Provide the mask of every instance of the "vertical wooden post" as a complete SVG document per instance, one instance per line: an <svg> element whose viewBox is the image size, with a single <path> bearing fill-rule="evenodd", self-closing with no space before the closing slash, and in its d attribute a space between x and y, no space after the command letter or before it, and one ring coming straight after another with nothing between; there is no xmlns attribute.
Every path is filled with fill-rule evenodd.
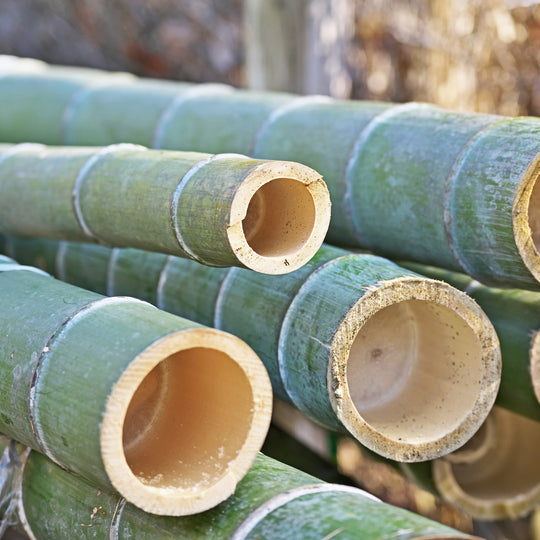
<svg viewBox="0 0 540 540"><path fill-rule="evenodd" d="M261 90L271 90L290 91L300 93L320 93L342 98L350 97L351 78L346 65L347 45L354 32L354 4L352 0L247 0L245 4L245 36L247 83L250 88Z"/></svg>

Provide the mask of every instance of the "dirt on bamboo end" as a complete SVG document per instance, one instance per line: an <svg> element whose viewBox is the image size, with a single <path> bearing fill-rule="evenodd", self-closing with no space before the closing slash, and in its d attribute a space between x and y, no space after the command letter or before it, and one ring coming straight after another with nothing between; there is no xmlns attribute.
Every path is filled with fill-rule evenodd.
<svg viewBox="0 0 540 540"><path fill-rule="evenodd" d="M529 166L521 178L516 188L512 210L512 222L515 242L523 262L534 278L540 282L540 157L539 153Z"/></svg>
<svg viewBox="0 0 540 540"><path fill-rule="evenodd" d="M361 443L382 456L404 462L418 462L441 457L465 444L481 426L493 405L500 382L501 360L498 338L488 318L471 298L446 283L420 277L406 277L382 282L368 291L349 312L332 341L328 386L332 391L330 398L340 421Z"/></svg>
<svg viewBox="0 0 540 540"><path fill-rule="evenodd" d="M199 513L215 506L233 493L237 484L249 470L263 443L270 421L272 405L271 385L264 367L252 349L239 339L227 333L207 328L194 328L172 334L151 345L134 360L116 384L109 398L102 426L101 437L102 459L112 484L128 501L148 512L156 514L176 516Z"/></svg>
<svg viewBox="0 0 540 540"><path fill-rule="evenodd" d="M476 451L471 454L471 447L461 449L433 463L433 477L439 493L446 500L478 520L489 520L512 519L526 516L540 504L540 462L537 456L540 443L540 424L534 421L501 408L495 407L487 420L489 436L481 431L470 440Z"/></svg>
<svg viewBox="0 0 540 540"><path fill-rule="evenodd" d="M322 244L329 226L331 202L328 190L320 175L316 171L298 163L274 161L263 163L251 171L238 190L232 203L229 226L227 232L231 247L239 260L246 267L259 272L270 274L282 274L294 271L309 261Z"/></svg>

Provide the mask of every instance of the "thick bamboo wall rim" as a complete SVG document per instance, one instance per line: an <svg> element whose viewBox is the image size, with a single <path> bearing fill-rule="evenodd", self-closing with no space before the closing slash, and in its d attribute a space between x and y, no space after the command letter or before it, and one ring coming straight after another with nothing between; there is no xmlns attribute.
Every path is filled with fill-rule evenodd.
<svg viewBox="0 0 540 540"><path fill-rule="evenodd" d="M292 162L266 162L258 167L246 177L232 201L227 235L232 249L242 264L246 267L256 271L272 274L280 274L296 270L312 258L323 242L330 220L330 203L328 191L321 177L313 170Z"/></svg>
<svg viewBox="0 0 540 540"><path fill-rule="evenodd" d="M424 461L450 452L463 445L477 431L494 403L500 380L500 353L495 331L479 307L464 294L442 282L416 277L405 277L385 282L365 295L349 312L334 337L331 348L332 361L328 370L329 387L333 390L330 397L337 416L350 432L365 446L385 457L406 462Z"/></svg>
<svg viewBox="0 0 540 540"><path fill-rule="evenodd" d="M514 237L517 248L525 265L536 279L540 282L540 184L539 180L540 174L540 153L530 163L520 180L516 188L512 209L512 218Z"/></svg>
<svg viewBox="0 0 540 540"><path fill-rule="evenodd" d="M540 424L531 420L496 406L487 420L488 430L475 435L468 446L433 462L432 467L434 481L437 489L443 498L475 518L481 520L515 519L526 516L536 508L540 502L540 466L537 456L537 450L540 443Z"/></svg>
<svg viewBox="0 0 540 540"><path fill-rule="evenodd" d="M204 511L215 506L233 493L238 482L249 470L266 436L271 414L271 389L266 372L251 348L236 338L218 330L198 328L172 334L154 343L134 359L117 383L109 396L101 428L101 449L105 469L114 487L134 504L149 512L162 515L188 515Z"/></svg>

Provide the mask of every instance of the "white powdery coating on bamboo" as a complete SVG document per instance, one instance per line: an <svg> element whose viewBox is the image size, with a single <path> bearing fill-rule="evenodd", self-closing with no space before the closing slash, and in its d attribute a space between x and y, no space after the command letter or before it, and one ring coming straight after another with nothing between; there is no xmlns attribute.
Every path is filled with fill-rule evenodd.
<svg viewBox="0 0 540 540"><path fill-rule="evenodd" d="M381 113L375 116L364 128L360 133L354 143L346 165L344 176L342 180L346 186L343 192L343 197L342 206L345 210L348 221L352 225L351 229L360 245L370 247L369 242L366 241L360 221L362 217L354 210L353 203L353 186L357 189L361 189L361 179L352 178L352 170L361 154L364 146L372 133L380 123L398 114L402 111L423 107L429 107L429 105L412 102L400 105L396 105L385 110Z"/></svg>
<svg viewBox="0 0 540 540"><path fill-rule="evenodd" d="M44 276L51 277L51 275L44 271L36 267L20 265L14 262L13 264L2 264L2 262L0 259L0 272L15 271L21 271L21 270L33 272Z"/></svg>
<svg viewBox="0 0 540 540"><path fill-rule="evenodd" d="M253 512L249 516L232 535L231 540L245 540L252 531L264 518L277 509L298 498L315 494L332 492L339 493L347 493L359 495L373 502L381 503L381 500L369 493L358 488L336 484L312 484L298 487L279 494L266 501Z"/></svg>
<svg viewBox="0 0 540 540"><path fill-rule="evenodd" d="M43 151L47 149L45 145L38 143L21 143L13 146L9 148L0 154L0 166L4 160L20 152L27 150L33 151L34 150L39 150Z"/></svg>
<svg viewBox="0 0 540 540"><path fill-rule="evenodd" d="M319 95L309 95L292 98L291 101L285 103L279 106L271 112L267 118L262 124L258 130L254 138L253 146L250 152L250 155L257 155L259 140L266 129L271 128L272 124L281 117L289 112L310 104L335 102L335 100L329 96Z"/></svg>
<svg viewBox="0 0 540 540"><path fill-rule="evenodd" d="M22 493L22 482L24 474L24 469L28 460L31 450L30 448L26 448L20 457L22 463L18 473L18 477L16 480L16 487L17 509L18 517L26 535L28 536L29 540L37 540L29 524L25 511Z"/></svg>
<svg viewBox="0 0 540 540"><path fill-rule="evenodd" d="M85 178L91 169L99 160L102 156L117 151L129 150L138 151L147 151L146 147L129 143L121 143L107 146L102 148L90 157L81 168L78 173L73 186L72 195L72 200L75 217L84 234L91 240L99 240L92 232L85 220L82 211L79 198L80 194L80 190Z"/></svg>
<svg viewBox="0 0 540 540"><path fill-rule="evenodd" d="M180 93L169 105L164 111L158 121L152 139L152 147L157 149L162 148L163 140L170 122L179 107L187 101L191 99L201 96L216 94L218 95L233 92L234 88L223 84L213 83L196 86Z"/></svg>
<svg viewBox="0 0 540 540"><path fill-rule="evenodd" d="M114 280L116 263L120 252L119 248L113 248L110 255L107 266L106 279L106 292L107 296L114 296Z"/></svg>

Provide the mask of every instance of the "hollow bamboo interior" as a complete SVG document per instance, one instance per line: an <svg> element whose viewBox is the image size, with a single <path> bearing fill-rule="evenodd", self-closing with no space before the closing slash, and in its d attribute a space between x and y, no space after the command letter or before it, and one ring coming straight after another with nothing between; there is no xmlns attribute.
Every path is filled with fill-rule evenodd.
<svg viewBox="0 0 540 540"><path fill-rule="evenodd" d="M487 431L479 431L467 446L444 458L433 462L433 474L435 483L439 492L444 498L476 519L483 520L515 519L529 514L540 503L540 463L538 459L537 450L540 443L540 424L534 421L496 406L488 419Z"/></svg>
<svg viewBox="0 0 540 540"><path fill-rule="evenodd" d="M444 454L463 445L479 428L493 405L500 379L500 354L495 331L481 310L462 293L443 283L417 278L405 278L384 283L375 290L365 295L336 334L333 344L333 362L329 370L330 387L334 389L333 403L341 422L364 444L381 455L401 461L413 462Z"/></svg>

